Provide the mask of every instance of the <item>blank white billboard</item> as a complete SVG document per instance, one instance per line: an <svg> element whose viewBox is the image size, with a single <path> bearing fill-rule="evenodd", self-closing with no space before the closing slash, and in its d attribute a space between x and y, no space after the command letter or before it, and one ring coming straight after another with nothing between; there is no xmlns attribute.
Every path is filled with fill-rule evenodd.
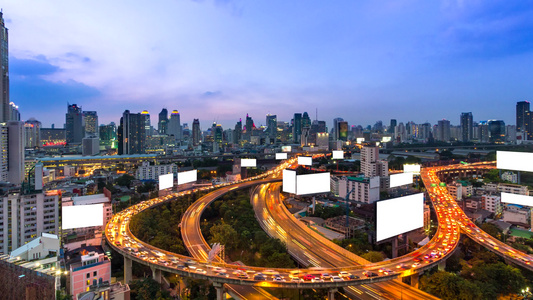
<svg viewBox="0 0 533 300"><path fill-rule="evenodd" d="M330 192L331 188L330 187L330 172L325 172L323 173L309 174L296 176L296 195L302 195L318 193L323 193Z"/></svg>
<svg viewBox="0 0 533 300"><path fill-rule="evenodd" d="M256 159L243 159L245 158L241 159L241 167L256 167Z"/></svg>
<svg viewBox="0 0 533 300"><path fill-rule="evenodd" d="M284 169L282 173L283 177L282 180L283 192L291 193L295 194L296 192L296 171L292 170L288 170Z"/></svg>
<svg viewBox="0 0 533 300"><path fill-rule="evenodd" d="M341 150L336 150L332 151L332 159L344 159L344 152Z"/></svg>
<svg viewBox="0 0 533 300"><path fill-rule="evenodd" d="M276 153L276 160L280 160L287 159L287 153Z"/></svg>
<svg viewBox="0 0 533 300"><path fill-rule="evenodd" d="M497 168L499 169L519 171L533 172L533 153L529 152L519 152L501 151L497 151L496 155L497 161Z"/></svg>
<svg viewBox="0 0 533 300"><path fill-rule="evenodd" d="M62 229L68 229L89 227L98 226L103 226L103 204L94 204L90 205L64 206L62 208Z"/></svg>
<svg viewBox="0 0 533 300"><path fill-rule="evenodd" d="M292 151L292 147L290 146L282 146L281 149L282 152L290 152Z"/></svg>
<svg viewBox="0 0 533 300"><path fill-rule="evenodd" d="M390 142L392 139L392 137L388 136L383 136L381 142L386 143L386 142Z"/></svg>
<svg viewBox="0 0 533 300"><path fill-rule="evenodd" d="M174 176L171 172L170 174L160 175L159 178L159 190L161 190L174 187L173 186L173 182Z"/></svg>
<svg viewBox="0 0 533 300"><path fill-rule="evenodd" d="M406 173L411 173L419 175L421 170L421 166L418 164L404 164L403 167L403 172Z"/></svg>
<svg viewBox="0 0 533 300"><path fill-rule="evenodd" d="M365 138L356 138L356 143L359 144L360 144L365 141Z"/></svg>
<svg viewBox="0 0 533 300"><path fill-rule="evenodd" d="M179 172L177 174L177 184L179 185L192 182L196 182L197 180L197 170L189 170L191 171Z"/></svg>
<svg viewBox="0 0 533 300"><path fill-rule="evenodd" d="M312 157L300 156L298 158L298 164L301 165L305 165L312 166Z"/></svg>
<svg viewBox="0 0 533 300"><path fill-rule="evenodd" d="M412 184L413 182L413 173L400 173L398 174L394 174L390 175L390 188L391 188L404 185Z"/></svg>
<svg viewBox="0 0 533 300"><path fill-rule="evenodd" d="M376 241L381 241L415 229L423 227L424 221L424 200L423 193L420 193L412 195L376 202Z"/></svg>
<svg viewBox="0 0 533 300"><path fill-rule="evenodd" d="M514 204L533 207L533 197L524 195L513 194L509 193L502 192L501 195L501 202L503 203Z"/></svg>

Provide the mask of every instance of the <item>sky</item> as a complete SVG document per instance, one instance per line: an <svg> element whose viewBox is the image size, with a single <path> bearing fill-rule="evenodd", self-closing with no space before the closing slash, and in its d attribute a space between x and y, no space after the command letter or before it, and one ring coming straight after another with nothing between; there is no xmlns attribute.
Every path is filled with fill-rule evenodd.
<svg viewBox="0 0 533 300"><path fill-rule="evenodd" d="M179 110L182 122L191 124L194 117L199 119L204 130L215 121L229 128L248 113L258 125L265 124L265 114L276 114L279 120L290 121L294 113L307 111L313 120L318 110L318 118L331 126L333 118L342 117L352 125L372 125L379 120L388 125L392 117L400 122L433 123L445 118L458 126L460 112L472 112L475 120L502 119L508 124L515 124L515 103L533 98L533 7L528 1L464 0L319 1L315 0L286 1L276 0L162 0L154 1L122 0L110 1L6 0L1 4L9 34L10 68L10 99L18 105L23 120L34 117L47 127L54 123L56 127L63 127L68 103L81 105L83 110L97 111L100 123L118 122L124 110L134 112L149 111L154 125L161 109Z"/></svg>

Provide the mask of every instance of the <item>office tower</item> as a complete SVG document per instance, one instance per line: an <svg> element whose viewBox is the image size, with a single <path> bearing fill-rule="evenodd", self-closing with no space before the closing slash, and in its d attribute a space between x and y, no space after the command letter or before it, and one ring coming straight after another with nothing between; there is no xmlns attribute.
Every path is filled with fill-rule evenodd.
<svg viewBox="0 0 533 300"><path fill-rule="evenodd" d="M238 119L240 120L236 123L233 136L233 143L235 144L239 144L242 138L242 119Z"/></svg>
<svg viewBox="0 0 533 300"><path fill-rule="evenodd" d="M277 116L275 115L267 114L266 119L267 131L267 135L272 139L275 141L277 133Z"/></svg>
<svg viewBox="0 0 533 300"><path fill-rule="evenodd" d="M255 125L252 118L247 114L246 117L245 126L245 130L248 135L249 133L249 136L252 136L253 130L255 127Z"/></svg>
<svg viewBox="0 0 533 300"><path fill-rule="evenodd" d="M393 133L395 133L395 129L397 125L397 120L395 119L391 119L390 122L390 124L388 132L395 134Z"/></svg>
<svg viewBox="0 0 533 300"><path fill-rule="evenodd" d="M175 141L179 141L178 142L182 140L182 130L180 120L180 115L178 111L177 110L173 110L170 117L168 124L168 130L167 134L175 136L174 137Z"/></svg>
<svg viewBox="0 0 533 300"><path fill-rule="evenodd" d="M489 132L488 121L480 121L477 127L478 127L478 140L483 143L488 143L489 141Z"/></svg>
<svg viewBox="0 0 533 300"><path fill-rule="evenodd" d="M28 148L34 148L41 147L40 134L41 122L40 122L33 118L28 119L24 124L25 138L25 147Z"/></svg>
<svg viewBox="0 0 533 300"><path fill-rule="evenodd" d="M302 128L306 127L310 128L311 124L311 121L309 116L307 112L304 112L302 118Z"/></svg>
<svg viewBox="0 0 533 300"><path fill-rule="evenodd" d="M329 133L325 132L318 132L316 138L316 146L321 150L329 150Z"/></svg>
<svg viewBox="0 0 533 300"><path fill-rule="evenodd" d="M382 133L383 131L383 123L380 119L380 121L377 121L373 127L373 131L377 132L378 133Z"/></svg>
<svg viewBox="0 0 533 300"><path fill-rule="evenodd" d="M11 120L10 114L9 103L10 103L9 96L9 62L8 55L8 30L5 25L2 12L0 10L0 73L1 71L0 90L1 99L0 106L0 122L6 122Z"/></svg>
<svg viewBox="0 0 533 300"><path fill-rule="evenodd" d="M489 120L488 122L488 126L489 142L494 143L501 143L505 142L505 132L506 130L504 121L500 120Z"/></svg>
<svg viewBox="0 0 533 300"><path fill-rule="evenodd" d="M301 136L302 130L302 114L300 113L295 113L294 115L292 127L293 135L293 142L296 143L300 143Z"/></svg>
<svg viewBox="0 0 533 300"><path fill-rule="evenodd" d="M394 140L397 142L403 143L404 142L407 140L407 131L405 126L403 122L400 122L396 127L395 125L394 138L395 136Z"/></svg>
<svg viewBox="0 0 533 300"><path fill-rule="evenodd" d="M24 123L20 121L7 121L8 135L7 149L8 165L8 171L7 180L11 183L16 185L20 185L24 179L25 146L24 129Z"/></svg>
<svg viewBox="0 0 533 300"><path fill-rule="evenodd" d="M450 141L450 121L448 120L443 119L438 121L438 133L437 140L443 141L446 142Z"/></svg>
<svg viewBox="0 0 533 300"><path fill-rule="evenodd" d="M118 136L118 154L121 155L141 154L145 152L146 139L146 133L145 128L146 120L146 116L141 113L133 114L128 110L125 110L120 120L120 123L117 134Z"/></svg>
<svg viewBox="0 0 533 300"><path fill-rule="evenodd" d="M0 236L4 236L0 241L0 253L6 254L39 236L43 233L58 234L59 230L59 213L60 193L55 191L50 191L25 194L10 193L0 198L0 215L4 215L3 222L0 222ZM10 217L8 218L8 209Z"/></svg>
<svg viewBox="0 0 533 300"><path fill-rule="evenodd" d="M526 123L531 123L529 122L528 121L528 114L527 114L530 110L530 103L527 101L521 101L516 103L516 130L519 131L523 131L527 130L526 125Z"/></svg>
<svg viewBox="0 0 533 300"><path fill-rule="evenodd" d="M374 146L364 146L361 150L360 158L361 164L361 172L363 172L366 178L367 177L384 176L388 176L388 161L379 160L379 148Z"/></svg>
<svg viewBox="0 0 533 300"><path fill-rule="evenodd" d="M345 141L349 140L348 139L348 122L346 121L339 121L337 124L338 128L337 129L338 136L338 140Z"/></svg>
<svg viewBox="0 0 533 300"><path fill-rule="evenodd" d="M85 132L84 137L87 136L97 136L97 138L99 134L98 121L98 116L96 111L84 111L83 113L83 117Z"/></svg>
<svg viewBox="0 0 533 300"><path fill-rule="evenodd" d="M9 105L9 120L21 121L20 120L20 113L18 109L18 106L14 104L16 103L10 102Z"/></svg>
<svg viewBox="0 0 533 300"><path fill-rule="evenodd" d="M80 144L84 136L83 123L83 117L82 108L74 104L68 104L68 109L66 115L66 142L70 144Z"/></svg>
<svg viewBox="0 0 533 300"><path fill-rule="evenodd" d="M471 141L473 138L473 117L471 112L463 112L465 113L461 113L460 123L461 133L461 141L466 142Z"/></svg>
<svg viewBox="0 0 533 300"><path fill-rule="evenodd" d="M333 139L334 141L339 140L338 126L338 122L344 121L343 118L335 118L333 121Z"/></svg>
<svg viewBox="0 0 533 300"><path fill-rule="evenodd" d="M159 134L167 134L168 126L168 112L166 108L163 108L161 112L159 113L159 117L158 128Z"/></svg>
<svg viewBox="0 0 533 300"><path fill-rule="evenodd" d="M116 126L114 122L109 123L111 124L105 125L103 124L99 126L99 131L100 145L105 147L103 148L107 149L115 149L117 146L117 130Z"/></svg>
<svg viewBox="0 0 533 300"><path fill-rule="evenodd" d="M218 124L214 123L212 128L213 140L214 142L219 144L222 143L223 139L223 129L221 124Z"/></svg>
<svg viewBox="0 0 533 300"><path fill-rule="evenodd" d="M99 154L100 150L99 137L95 136L88 135L82 139L82 155L85 156L93 156Z"/></svg>
<svg viewBox="0 0 533 300"><path fill-rule="evenodd" d="M195 119L193 120L192 131L193 145L196 146L201 142L201 135L200 124L199 119Z"/></svg>
<svg viewBox="0 0 533 300"><path fill-rule="evenodd" d="M147 137L152 135L152 129L151 125L150 116L149 112L147 110L143 110L141 113L143 116L144 114L145 122L145 133Z"/></svg>

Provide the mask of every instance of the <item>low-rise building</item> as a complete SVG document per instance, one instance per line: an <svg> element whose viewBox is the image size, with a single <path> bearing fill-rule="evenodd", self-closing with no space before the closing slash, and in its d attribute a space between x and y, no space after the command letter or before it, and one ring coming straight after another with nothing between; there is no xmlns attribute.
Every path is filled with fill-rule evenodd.
<svg viewBox="0 0 533 300"><path fill-rule="evenodd" d="M104 253L101 247L84 247L66 253L67 265L69 272L69 281L68 279L69 293L75 297L79 294L85 292L90 291L91 287L98 286L109 285L111 278L111 263L107 256Z"/></svg>
<svg viewBox="0 0 533 300"><path fill-rule="evenodd" d="M503 210L503 206L501 202L501 198L500 196L492 195L483 195L482 198L482 208L496 214L501 214Z"/></svg>
<svg viewBox="0 0 533 300"><path fill-rule="evenodd" d="M526 228L530 228L529 221L530 223L531 210L529 207L525 207L520 205L512 204L508 204L504 206L503 217L503 221L516 225L522 226Z"/></svg>
<svg viewBox="0 0 533 300"><path fill-rule="evenodd" d="M517 174L513 172L507 171L508 172L504 172L501 174L501 178L502 180L512 182L514 184L516 184L518 182L518 178Z"/></svg>
<svg viewBox="0 0 533 300"><path fill-rule="evenodd" d="M451 195L457 200L462 200L462 199L470 197L473 193L473 187L469 182L460 180L458 180L446 185L448 189L448 190Z"/></svg>
<svg viewBox="0 0 533 300"><path fill-rule="evenodd" d="M159 176L168 174L173 173L177 173L177 164L156 165L152 165L148 162L143 162L141 166L137 169L136 174L136 178L140 180L159 180Z"/></svg>
<svg viewBox="0 0 533 300"><path fill-rule="evenodd" d="M527 196L529 195L529 191L527 186L517 185L518 184L497 183L490 183L485 185L485 190L488 192L494 192L492 193L498 192L502 192L521 195L525 195Z"/></svg>
<svg viewBox="0 0 533 300"><path fill-rule="evenodd" d="M349 196L349 200L358 202L367 203L372 203L379 200L380 194L380 177L378 176L370 178L362 177L344 177L344 176L339 179L339 197L344 199L349 192L353 190Z"/></svg>

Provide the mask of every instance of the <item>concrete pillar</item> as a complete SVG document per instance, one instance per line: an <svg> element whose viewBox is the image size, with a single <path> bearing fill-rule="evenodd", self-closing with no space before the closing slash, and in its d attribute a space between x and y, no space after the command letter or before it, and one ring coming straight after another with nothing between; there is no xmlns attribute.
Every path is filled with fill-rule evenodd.
<svg viewBox="0 0 533 300"><path fill-rule="evenodd" d="M392 258L394 258L398 257L398 236L397 236L392 239Z"/></svg>
<svg viewBox="0 0 533 300"><path fill-rule="evenodd" d="M444 271L446 266L446 261L447 260L443 259L438 263L438 270L440 271Z"/></svg>
<svg viewBox="0 0 533 300"><path fill-rule="evenodd" d="M216 294L217 300L221 300L225 299L225 297L224 284L222 283L217 282L213 282L213 286L214 286L216 290Z"/></svg>
<svg viewBox="0 0 533 300"><path fill-rule="evenodd" d="M328 300L335 300L335 293L339 290L336 288L332 288L328 290Z"/></svg>
<svg viewBox="0 0 533 300"><path fill-rule="evenodd" d="M132 260L124 256L124 282L125 284L129 284L132 279Z"/></svg>
<svg viewBox="0 0 533 300"><path fill-rule="evenodd" d="M159 283L161 283L161 270L154 267L151 267L152 271L152 273L153 279Z"/></svg>
<svg viewBox="0 0 533 300"><path fill-rule="evenodd" d="M417 288L418 288L419 282L419 275L420 274L416 273L410 276L411 280L411 286Z"/></svg>

